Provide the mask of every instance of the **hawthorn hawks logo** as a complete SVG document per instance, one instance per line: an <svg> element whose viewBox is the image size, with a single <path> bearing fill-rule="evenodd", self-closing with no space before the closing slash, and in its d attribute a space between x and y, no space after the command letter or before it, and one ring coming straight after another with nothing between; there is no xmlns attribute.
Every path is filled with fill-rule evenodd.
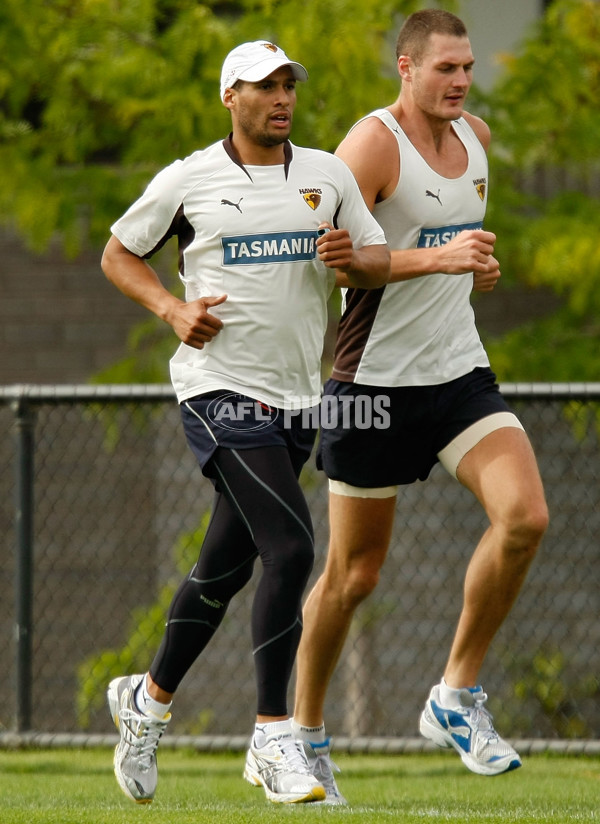
<svg viewBox="0 0 600 824"><path fill-rule="evenodd" d="M485 198L487 182L485 178L483 179L479 179L473 180L473 183L479 196L482 202Z"/></svg>
<svg viewBox="0 0 600 824"><path fill-rule="evenodd" d="M322 190L318 189L300 189L299 191L307 205L313 210L317 209L321 202L322 197Z"/></svg>

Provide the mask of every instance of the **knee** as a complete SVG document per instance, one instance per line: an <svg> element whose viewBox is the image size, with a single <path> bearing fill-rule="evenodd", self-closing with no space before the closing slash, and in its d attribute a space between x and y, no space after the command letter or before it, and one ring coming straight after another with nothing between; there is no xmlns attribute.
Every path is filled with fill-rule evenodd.
<svg viewBox="0 0 600 824"><path fill-rule="evenodd" d="M517 505L512 512L508 523L506 544L513 552L533 558L547 529L549 522L549 512L544 498L529 505Z"/></svg>
<svg viewBox="0 0 600 824"><path fill-rule="evenodd" d="M297 532L294 536L290 535L282 546L277 547L271 554L272 563L279 568L282 573L287 577L291 574L295 577L302 578L308 578L313 567L314 559L314 546L310 537L306 534Z"/></svg>
<svg viewBox="0 0 600 824"><path fill-rule="evenodd" d="M368 564L358 566L352 570L348 578L348 582L346 590L348 600L352 602L356 605L361 602L366 598L375 590L380 578L380 570Z"/></svg>
<svg viewBox="0 0 600 824"><path fill-rule="evenodd" d="M375 590L380 578L380 569L378 565L370 563L368 559L362 559L359 561L351 563L341 571L337 570L335 574L326 576L326 586L337 602L340 609L345 612L351 612Z"/></svg>

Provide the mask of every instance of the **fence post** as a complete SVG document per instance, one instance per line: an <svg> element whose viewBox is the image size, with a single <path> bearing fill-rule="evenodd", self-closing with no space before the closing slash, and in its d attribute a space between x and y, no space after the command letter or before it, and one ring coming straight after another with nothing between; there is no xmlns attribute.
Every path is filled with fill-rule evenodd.
<svg viewBox="0 0 600 824"><path fill-rule="evenodd" d="M15 415L16 449L15 508L16 538L15 613L16 685L15 705L16 709L16 731L21 732L31 729L32 687L33 585L33 538L34 488L34 435L35 413L23 396L12 404Z"/></svg>

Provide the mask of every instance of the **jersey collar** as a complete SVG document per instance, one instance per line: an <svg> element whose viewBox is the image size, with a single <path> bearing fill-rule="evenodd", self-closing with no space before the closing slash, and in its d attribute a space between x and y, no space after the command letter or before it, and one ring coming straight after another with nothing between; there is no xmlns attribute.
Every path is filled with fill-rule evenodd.
<svg viewBox="0 0 600 824"><path fill-rule="evenodd" d="M249 172L240 159L233 145L232 138L232 132L223 141L223 146L225 151L233 162L241 168L251 180L253 180ZM284 173L287 181L290 166L293 155L292 147L290 141L286 140L284 144Z"/></svg>

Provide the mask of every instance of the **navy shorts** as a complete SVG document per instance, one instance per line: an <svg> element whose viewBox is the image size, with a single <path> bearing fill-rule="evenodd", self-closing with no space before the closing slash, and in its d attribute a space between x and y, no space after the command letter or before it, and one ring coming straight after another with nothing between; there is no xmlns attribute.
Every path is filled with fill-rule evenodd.
<svg viewBox="0 0 600 824"><path fill-rule="evenodd" d="M267 405L247 396L227 390L218 390L183 401L180 406L184 430L189 445L197 459L205 476L214 479L210 464L210 459L218 447L240 450L270 446L284 446L288 451L297 477L310 455L315 441L319 416L317 408L316 414L299 415Z"/></svg>
<svg viewBox="0 0 600 824"><path fill-rule="evenodd" d="M440 451L472 424L494 413L511 411L499 390L494 372L488 368L478 367L468 374L447 383L433 386L381 387L331 380L326 381L323 394L322 426L317 456L317 466L325 471L328 478L363 488L386 487L427 479Z"/></svg>

